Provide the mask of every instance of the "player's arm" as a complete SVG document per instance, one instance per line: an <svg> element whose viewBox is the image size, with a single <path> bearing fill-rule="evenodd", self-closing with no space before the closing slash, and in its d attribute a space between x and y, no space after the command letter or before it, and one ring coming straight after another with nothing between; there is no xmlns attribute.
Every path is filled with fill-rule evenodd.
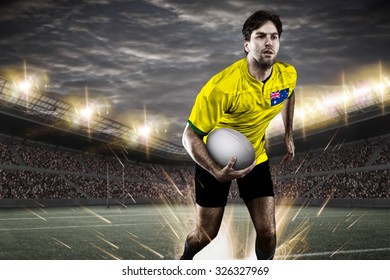
<svg viewBox="0 0 390 280"><path fill-rule="evenodd" d="M255 161L251 166L241 170L236 170L232 167L236 161L236 158L232 158L225 167L221 168L210 156L204 143L201 136L199 135L187 124L187 125L183 133L182 143L185 148L193 160L199 165L206 170L216 178L220 182L228 181L245 176L255 165Z"/></svg>
<svg viewBox="0 0 390 280"><path fill-rule="evenodd" d="M285 104L281 113L284 125L285 130L285 134L284 141L287 149L287 153L283 159L282 162L289 161L293 160L295 155L295 148L293 136L293 120L294 114L295 100L295 96L294 91L291 96L287 99Z"/></svg>

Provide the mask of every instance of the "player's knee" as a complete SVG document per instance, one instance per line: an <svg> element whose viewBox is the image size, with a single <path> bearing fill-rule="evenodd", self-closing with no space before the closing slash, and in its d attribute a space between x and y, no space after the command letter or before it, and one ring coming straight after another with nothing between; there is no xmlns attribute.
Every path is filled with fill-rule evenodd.
<svg viewBox="0 0 390 280"><path fill-rule="evenodd" d="M271 228L267 228L259 231L257 233L258 238L262 240L266 243L275 243L276 241L276 230Z"/></svg>

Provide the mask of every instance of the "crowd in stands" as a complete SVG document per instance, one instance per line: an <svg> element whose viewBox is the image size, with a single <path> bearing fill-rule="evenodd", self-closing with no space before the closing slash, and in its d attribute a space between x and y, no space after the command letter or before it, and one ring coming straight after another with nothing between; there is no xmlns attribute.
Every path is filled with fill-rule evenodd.
<svg viewBox="0 0 390 280"><path fill-rule="evenodd" d="M0 198L10 198L21 199L25 198L32 199L72 199L80 197L79 196L78 192L59 176L54 174L33 172L29 171L9 170L0 170Z"/></svg>
<svg viewBox="0 0 390 280"><path fill-rule="evenodd" d="M304 177L295 177L287 179L282 180L277 177L274 180L274 187L275 197L281 198L294 199L304 197L306 193L311 192L309 191L319 183L324 180L325 176L314 176L312 177L306 176Z"/></svg>
<svg viewBox="0 0 390 280"><path fill-rule="evenodd" d="M183 202L193 200L194 170L193 166L187 167L135 162L125 157L111 156L94 154L31 142L12 139L0 140L0 199L17 199L21 198L38 199L67 199L84 198L103 199L110 198L119 200L124 198L133 200L142 199L166 199ZM352 143L342 143L316 150L298 153L293 163L281 163L281 158L270 158L271 172L273 174L275 195L278 198L352 198L390 198L389 167L384 167L390 164L390 135ZM237 184L233 182L229 198L238 198ZM373 170L375 166L379 166L378 170Z"/></svg>
<svg viewBox="0 0 390 280"><path fill-rule="evenodd" d="M389 170L375 170L375 171L347 173L343 174L335 174L325 181L321 187L316 189L310 193L310 197L317 198L315 197L350 198L354 199L369 198L390 198L389 192L390 174Z"/></svg>
<svg viewBox="0 0 390 280"><path fill-rule="evenodd" d="M14 158L9 150L7 145L4 143L0 141L0 160L2 164L12 165L17 164L17 162L15 158Z"/></svg>
<svg viewBox="0 0 390 280"><path fill-rule="evenodd" d="M30 167L35 167L39 168L57 170L61 170L65 167L69 171L74 171L85 172L85 169L81 165L77 159L77 154L73 152L62 149L60 150L53 148L46 147L37 145L37 144L18 142L20 143L14 143L13 146L20 157L24 164Z"/></svg>
<svg viewBox="0 0 390 280"><path fill-rule="evenodd" d="M382 148L379 155L375 160L374 165L380 165L389 164L390 162L390 137L388 137L386 142L385 143L384 147Z"/></svg>
<svg viewBox="0 0 390 280"><path fill-rule="evenodd" d="M109 157L101 155L89 153L81 155L79 161L82 161L88 170L89 173L102 174L109 174L112 176L123 176L133 178L148 180L159 180L157 173L151 170L151 164L145 164L139 163L115 156Z"/></svg>
<svg viewBox="0 0 390 280"><path fill-rule="evenodd" d="M305 168L305 172L313 172L335 170L339 170L365 166L368 161L377 147L377 141L372 141L369 143L364 143L342 144L331 147L320 153L318 157L313 158L310 163L310 165Z"/></svg>

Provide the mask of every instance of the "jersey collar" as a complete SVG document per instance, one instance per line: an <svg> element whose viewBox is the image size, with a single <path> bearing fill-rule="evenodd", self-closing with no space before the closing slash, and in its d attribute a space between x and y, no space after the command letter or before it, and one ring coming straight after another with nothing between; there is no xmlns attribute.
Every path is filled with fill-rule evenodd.
<svg viewBox="0 0 390 280"><path fill-rule="evenodd" d="M250 74L248 69L248 65L247 58L243 58L241 67L243 75L246 79L253 83L259 83L264 84L273 76L274 72L274 65L272 66L271 73L264 81L259 81Z"/></svg>

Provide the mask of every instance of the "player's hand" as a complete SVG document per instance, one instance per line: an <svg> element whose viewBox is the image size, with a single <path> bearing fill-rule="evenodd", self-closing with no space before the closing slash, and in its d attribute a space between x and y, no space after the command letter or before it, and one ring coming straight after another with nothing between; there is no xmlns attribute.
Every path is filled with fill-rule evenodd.
<svg viewBox="0 0 390 280"><path fill-rule="evenodd" d="M287 149L287 153L282 160L281 163L288 162L292 161L294 159L295 155L295 147L292 135L290 134L285 136L285 144Z"/></svg>
<svg viewBox="0 0 390 280"><path fill-rule="evenodd" d="M237 159L236 157L232 157L226 166L219 171L215 176L218 181L223 182L231 181L232 180L243 177L253 169L256 165L256 160L249 166L243 169L239 170L234 169L233 167Z"/></svg>

